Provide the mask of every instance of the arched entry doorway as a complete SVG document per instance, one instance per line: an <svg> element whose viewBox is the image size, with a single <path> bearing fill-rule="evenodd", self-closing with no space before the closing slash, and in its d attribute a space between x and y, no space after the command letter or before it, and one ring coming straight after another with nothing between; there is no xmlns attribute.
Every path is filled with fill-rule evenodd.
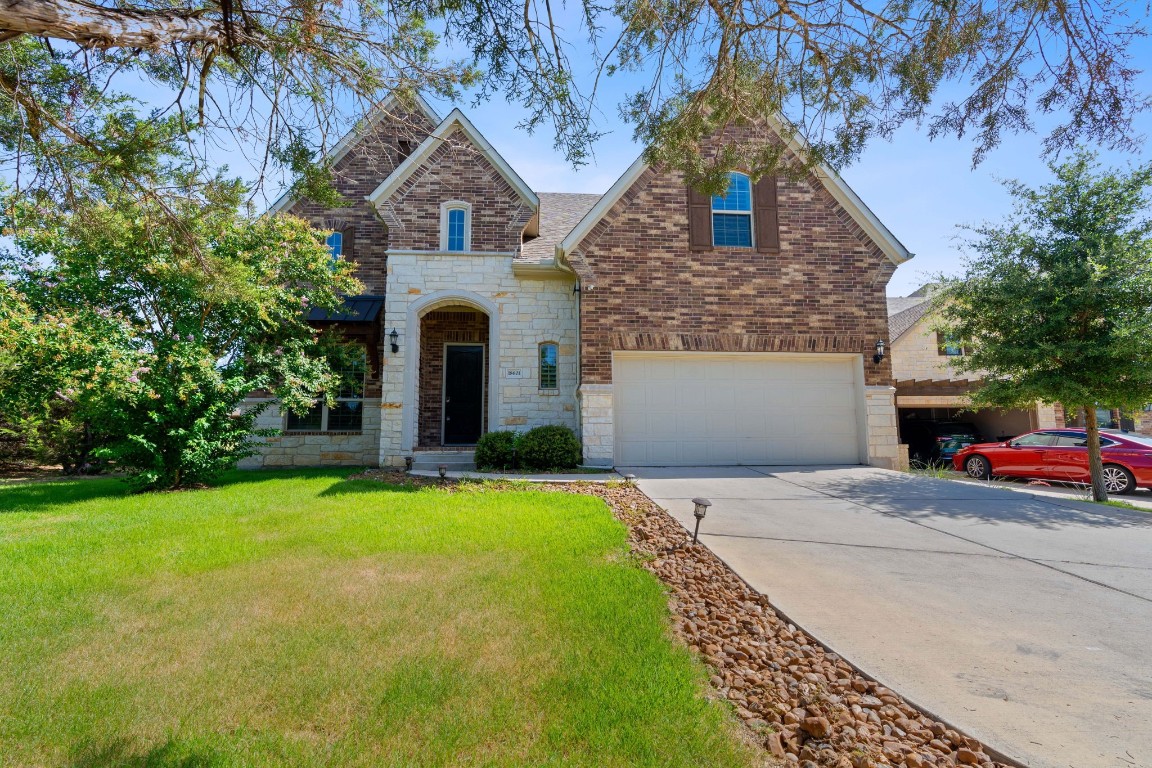
<svg viewBox="0 0 1152 768"><path fill-rule="evenodd" d="M490 352L489 317L483 312L467 305L438 306L420 317L420 349L419 354L417 448L430 448L473 445L488 428L487 419L489 394L487 385L491 360Z"/></svg>

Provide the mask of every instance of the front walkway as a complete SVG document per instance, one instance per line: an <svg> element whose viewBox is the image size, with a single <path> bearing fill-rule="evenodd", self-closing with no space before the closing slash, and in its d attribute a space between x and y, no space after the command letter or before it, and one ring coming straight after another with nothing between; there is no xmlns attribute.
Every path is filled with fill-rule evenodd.
<svg viewBox="0 0 1152 768"><path fill-rule="evenodd" d="M888 686L1006 754L1036 767L1152 766L1152 514L862 467L715 467L709 468L619 468L637 475L642 490L691 528L693 496L707 496L713 503L702 526L701 539L791 619Z"/></svg>

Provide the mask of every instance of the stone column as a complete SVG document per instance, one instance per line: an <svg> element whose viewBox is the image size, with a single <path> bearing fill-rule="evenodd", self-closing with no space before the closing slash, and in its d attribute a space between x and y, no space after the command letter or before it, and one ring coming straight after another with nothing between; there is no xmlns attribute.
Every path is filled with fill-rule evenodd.
<svg viewBox="0 0 1152 768"><path fill-rule="evenodd" d="M582 384L578 390L584 465L610 468L614 462L614 432L612 384Z"/></svg>
<svg viewBox="0 0 1152 768"><path fill-rule="evenodd" d="M895 402L895 388L887 385L865 387L867 443L868 444L868 465L897 470L907 470L906 459L902 460L902 454L899 443Z"/></svg>

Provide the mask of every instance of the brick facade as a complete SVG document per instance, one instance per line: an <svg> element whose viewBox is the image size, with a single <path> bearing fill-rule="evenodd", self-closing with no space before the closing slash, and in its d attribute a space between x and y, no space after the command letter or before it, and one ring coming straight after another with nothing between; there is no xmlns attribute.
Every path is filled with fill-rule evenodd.
<svg viewBox="0 0 1152 768"><path fill-rule="evenodd" d="M415 146L425 139L436 126L421 110L409 111L397 107L351 146L349 151L334 164L332 174L333 185L347 205L336 208L325 208L309 200L299 200L286 209L286 213L304 218L320 229L345 230L350 227L355 234L349 258L357 264L355 276L363 283L365 294L382 295L386 294L386 268L389 245L389 230L374 208L365 198L387 177Z"/></svg>
<svg viewBox="0 0 1152 768"><path fill-rule="evenodd" d="M889 360L873 365L870 356L876 340L887 337L885 288L896 266L873 244L813 176L799 182L778 179L780 246L778 254L734 247L695 252L689 249L685 182L678 172L647 170L581 243L571 258L582 280L581 307L582 381L589 384L610 384L612 350L831 352L864 354L867 385L888 385L892 381Z"/></svg>
<svg viewBox="0 0 1152 768"><path fill-rule="evenodd" d="M440 205L450 201L461 201L471 205L471 252L514 253L521 245L521 234L534 213L507 181L467 140L461 130L452 133L380 207L380 215L388 227L392 249L438 250L440 245Z"/></svg>

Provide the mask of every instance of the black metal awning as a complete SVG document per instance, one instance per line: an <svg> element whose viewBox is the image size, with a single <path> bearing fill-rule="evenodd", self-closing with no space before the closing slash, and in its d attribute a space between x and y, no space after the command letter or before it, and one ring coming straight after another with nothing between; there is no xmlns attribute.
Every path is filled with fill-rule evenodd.
<svg viewBox="0 0 1152 768"><path fill-rule="evenodd" d="M346 296L344 300L342 306L332 311L319 308L312 308L307 315L307 321L311 323L375 323L378 319L384 305L384 296Z"/></svg>

